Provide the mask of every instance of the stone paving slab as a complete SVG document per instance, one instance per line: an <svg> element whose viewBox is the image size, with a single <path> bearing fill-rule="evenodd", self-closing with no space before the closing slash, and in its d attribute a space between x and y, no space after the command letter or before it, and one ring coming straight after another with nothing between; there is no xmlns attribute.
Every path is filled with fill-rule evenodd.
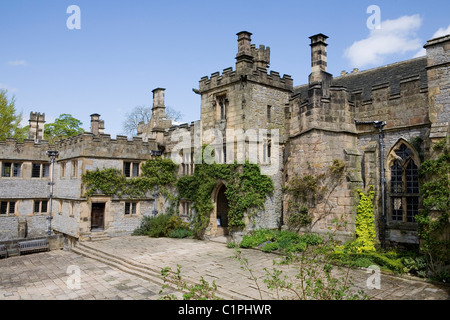
<svg viewBox="0 0 450 320"><path fill-rule="evenodd" d="M99 300L122 299L158 299L161 287L158 285L95 260L81 256L72 252L61 250L4 259L0 260L0 300L35 299L69 300L76 299ZM198 282L201 276L210 283L214 280L222 288L228 291L237 292L251 299L259 299L261 290L264 299L277 299L276 295L267 288L263 281L265 277L264 266L272 271L273 261L279 256L250 249L242 249L243 255L248 259L249 265L258 279L259 290L247 271L242 270L239 262L231 257L237 252L227 247L224 243L186 239L156 238L128 236L104 241L84 243L91 248L110 253L128 260L144 264L156 270L160 270L166 266L176 270L177 263L182 266L181 273L184 278ZM367 279L371 275L362 270L351 270L350 275L354 284L354 290L363 289L372 299L391 300L450 300L450 288L420 280L400 278L381 274L380 289L367 289ZM81 272L80 288L69 289L67 283L72 274L67 271L69 266L78 266ZM276 266L292 276L296 269Z"/></svg>

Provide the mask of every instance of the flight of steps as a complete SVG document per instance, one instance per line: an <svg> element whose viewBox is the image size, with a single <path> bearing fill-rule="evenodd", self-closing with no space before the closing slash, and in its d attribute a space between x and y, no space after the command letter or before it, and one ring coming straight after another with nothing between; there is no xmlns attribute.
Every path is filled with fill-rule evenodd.
<svg viewBox="0 0 450 320"><path fill-rule="evenodd" d="M96 231L98 232L91 232L89 236L90 241L100 241L109 240L110 238L106 233L101 231Z"/></svg>
<svg viewBox="0 0 450 320"><path fill-rule="evenodd" d="M71 251L86 257L96 260L125 272L162 286L165 284L159 270L133 260L124 258L98 249L86 242L85 241L76 243L76 246L71 248ZM225 289L218 286L218 290L216 291L216 295L224 299L239 300L249 300L251 298L243 294ZM183 280L191 284L197 283L199 281L194 281L183 275Z"/></svg>

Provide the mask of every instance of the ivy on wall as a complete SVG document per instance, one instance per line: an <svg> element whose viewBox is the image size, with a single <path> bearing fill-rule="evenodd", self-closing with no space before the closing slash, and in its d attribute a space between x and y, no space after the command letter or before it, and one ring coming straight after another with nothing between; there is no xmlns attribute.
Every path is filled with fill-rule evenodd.
<svg viewBox="0 0 450 320"><path fill-rule="evenodd" d="M172 202L172 206L181 199L193 201L193 208L197 214L193 218L191 225L196 237L201 237L209 223L211 213L214 208L211 196L214 189L221 180L226 186L225 194L229 204L228 221L228 227L245 228L244 217L245 213L251 214L252 210L263 208L266 198L273 190L273 182L268 176L262 175L258 165L249 163L239 164L208 164L204 163L196 165L194 174L190 176L183 176L177 179L177 166L172 160L159 158L146 161L141 167L141 176L127 179L120 170L111 168L88 171L81 177L85 188L85 196L90 197L96 194L111 196L137 198L145 197L149 191L158 186L161 193ZM176 187L178 194L177 198L167 191L169 187Z"/></svg>
<svg viewBox="0 0 450 320"><path fill-rule="evenodd" d="M419 225L418 231L421 242L421 250L429 255L431 267L450 263L450 242L447 237L450 232L450 144L444 139L433 146L434 153L431 158L423 162L419 173L424 182L421 186L420 191L423 197L423 208L415 218Z"/></svg>
<svg viewBox="0 0 450 320"><path fill-rule="evenodd" d="M99 169L92 171L88 171L81 177L85 188L85 196L90 197L96 194L101 194L109 196L125 197L136 198L145 197L149 191L154 189L157 186L161 188L160 190L163 194L168 195L166 187L175 185L176 179L176 171L177 165L169 159L164 159L159 158L147 160L141 167L141 174L139 177L127 178L122 174L121 170L113 168Z"/></svg>
<svg viewBox="0 0 450 320"><path fill-rule="evenodd" d="M357 209L357 213L355 221L355 228L356 242L355 244L357 252L372 252L376 251L375 246L376 241L376 237L374 217L374 207L373 203L374 195L373 186L369 186L370 189L367 195L360 190L358 190L360 196L360 200Z"/></svg>
<svg viewBox="0 0 450 320"><path fill-rule="evenodd" d="M228 201L229 208L228 217L228 228L241 228L245 227L244 218L245 213L251 214L252 209L259 209L264 208L264 203L267 196L273 192L273 182L268 176L262 175L258 165L247 162L243 164L208 164L204 163L196 165L193 176L183 176L177 182L177 186L179 193L179 197L193 202L193 208L196 212L192 224L193 229L196 237L201 237L209 224L211 212L214 208L211 196L214 189L221 180L226 186L225 195Z"/></svg>

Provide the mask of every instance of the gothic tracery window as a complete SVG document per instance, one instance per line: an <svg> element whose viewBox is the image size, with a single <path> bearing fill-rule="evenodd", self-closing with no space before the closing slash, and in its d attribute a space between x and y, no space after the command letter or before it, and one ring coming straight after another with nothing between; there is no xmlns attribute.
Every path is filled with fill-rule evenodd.
<svg viewBox="0 0 450 320"><path fill-rule="evenodd" d="M391 156L393 160L390 167L390 192L391 220L405 222L415 222L415 216L418 212L419 208L419 193L418 168L412 152L404 143L401 143L399 147L392 152Z"/></svg>

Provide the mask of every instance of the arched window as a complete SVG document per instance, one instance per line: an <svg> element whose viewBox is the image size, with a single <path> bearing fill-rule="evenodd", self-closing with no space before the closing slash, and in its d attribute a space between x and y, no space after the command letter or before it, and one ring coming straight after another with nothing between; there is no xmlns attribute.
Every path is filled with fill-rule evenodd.
<svg viewBox="0 0 450 320"><path fill-rule="evenodd" d="M415 222L415 216L418 212L419 208L419 190L417 158L410 148L403 142L396 148L394 148L389 157L390 173L390 185L389 192L391 220L393 221L408 222Z"/></svg>

